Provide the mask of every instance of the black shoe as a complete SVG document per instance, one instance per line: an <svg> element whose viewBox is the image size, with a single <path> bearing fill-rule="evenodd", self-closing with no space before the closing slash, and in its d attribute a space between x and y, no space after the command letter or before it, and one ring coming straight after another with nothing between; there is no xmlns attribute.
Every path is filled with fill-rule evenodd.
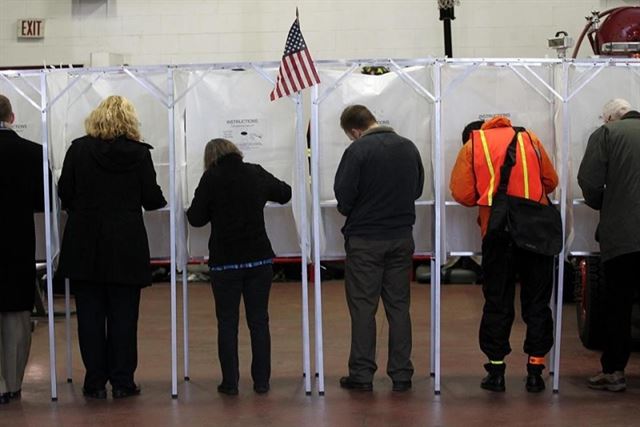
<svg viewBox="0 0 640 427"><path fill-rule="evenodd" d="M0 394L0 404L8 404L10 401L9 393L2 393L4 394Z"/></svg>
<svg viewBox="0 0 640 427"><path fill-rule="evenodd" d="M112 397L115 399L127 398L128 397L140 395L141 391L140 387L134 383L132 386L126 387L114 387L112 390Z"/></svg>
<svg viewBox="0 0 640 427"><path fill-rule="evenodd" d="M392 391L397 392L404 392L410 390L412 387L412 381L410 380L406 380L402 381L393 381L393 384Z"/></svg>
<svg viewBox="0 0 640 427"><path fill-rule="evenodd" d="M528 374L526 381L526 390L531 393L536 393L541 392L545 390L545 384L544 380L541 375L537 374Z"/></svg>
<svg viewBox="0 0 640 427"><path fill-rule="evenodd" d="M340 378L340 387L351 390L366 391L372 391L373 387L371 382L361 382L353 381L349 376L345 376Z"/></svg>
<svg viewBox="0 0 640 427"><path fill-rule="evenodd" d="M237 386L228 386L224 384L220 384L217 388L217 391L222 394L233 396L238 395L239 391Z"/></svg>
<svg viewBox="0 0 640 427"><path fill-rule="evenodd" d="M10 392L8 394L10 399L14 400L18 400L21 399L21 390L16 390L18 391Z"/></svg>
<svg viewBox="0 0 640 427"><path fill-rule="evenodd" d="M545 388L545 383L542 377L542 373L545 367L544 365L540 364L533 364L527 363L527 369L528 375L526 381L526 389L528 392L535 393L542 392Z"/></svg>
<svg viewBox="0 0 640 427"><path fill-rule="evenodd" d="M488 374L481 382L481 388L492 391L497 392L502 392L506 391L504 374L505 370L505 365L503 364L498 365L490 364L485 364L484 366L488 373Z"/></svg>
<svg viewBox="0 0 640 427"><path fill-rule="evenodd" d="M91 389L83 388L82 390L83 396L88 398L95 399L103 400L107 398L107 394L106 389Z"/></svg>
<svg viewBox="0 0 640 427"><path fill-rule="evenodd" d="M270 389L270 387L269 383L265 383L267 384L254 384L253 388L256 393L259 394L263 394L267 393Z"/></svg>

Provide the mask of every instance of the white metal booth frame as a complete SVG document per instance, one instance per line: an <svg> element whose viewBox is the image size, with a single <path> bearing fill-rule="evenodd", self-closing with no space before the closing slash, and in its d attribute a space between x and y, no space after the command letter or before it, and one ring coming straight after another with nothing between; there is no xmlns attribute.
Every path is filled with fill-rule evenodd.
<svg viewBox="0 0 640 427"><path fill-rule="evenodd" d="M635 105L640 105L640 61L623 59L571 60L521 59L425 59L421 60L380 60L318 61L318 69L342 70L341 75L332 85L323 84L311 90L311 215L307 209L308 182L303 97L299 94L291 98L295 111L295 170L293 179L299 202L297 208L302 277L302 302L303 368L305 392L311 395L311 379L307 269L310 244L314 269L315 359L316 387L319 394L325 394L320 260L333 258L322 254L325 241L322 210L336 205L321 200L322 138L320 125L322 103L362 65L386 66L421 98L430 105L432 117L430 132L431 197L416 202L432 214L430 232L424 240L431 243L431 249L421 252L431 256L432 278L430 315L430 372L434 379L434 392L439 395L441 388L440 355L440 268L447 256L478 254L478 231L467 229L474 210L467 209L461 218L457 203L447 199L448 178L445 170L452 160L447 154L457 152L459 145L452 149L450 133L458 134L466 122L494 113L508 113L516 123L536 131L544 120L552 129L541 139L554 159L561 180L554 199L561 212L566 243L557 260L570 255L587 255L599 252L592 237L597 219L596 213L585 208L575 181L575 173L589 133L598 126L597 116L603 103L612 97L625 97ZM217 70L253 70L272 85L278 63L234 63L198 65L0 72L0 84L6 85L39 112L44 168L48 171L50 158L51 109L60 98L86 74L120 74L128 76L156 99L167 111L169 154L169 212L171 275L171 396L177 398L177 270L185 271L187 258L176 253L187 248L186 233L177 233L178 226L184 226L184 210L180 202L181 194L176 182L177 171L176 148L176 105L210 72ZM484 82L465 92L465 82L480 72L494 73L494 90L503 91L505 72L517 80L547 106L544 119L518 115L517 108L532 107L525 99L517 97L504 104L497 99L475 105L466 117L455 108L450 116L446 107L460 87L459 99L477 100L477 94L486 89ZM558 262L552 306L555 323L555 344L551 354L554 393L559 391L559 378L564 262ZM44 211L44 242L47 273L47 294L52 295L53 258L58 244L51 231L58 229L49 208ZM57 400L56 356L52 298L48 298L51 387L52 400ZM183 273L184 379L189 380L189 358L188 287ZM61 92L50 98L47 79L62 72L73 78ZM176 93L175 75L179 71L197 71L199 75L182 93ZM66 289L67 379L71 381L71 363L68 283ZM419 82L407 67L421 67L427 70L428 79ZM162 89L147 77L151 73L165 74L166 90ZM465 241L451 232L454 224L468 233L470 241ZM49 195L49 181L45 185L45 206L56 205ZM584 128L585 119L592 121L589 128ZM396 127L402 135L404 128Z"/></svg>

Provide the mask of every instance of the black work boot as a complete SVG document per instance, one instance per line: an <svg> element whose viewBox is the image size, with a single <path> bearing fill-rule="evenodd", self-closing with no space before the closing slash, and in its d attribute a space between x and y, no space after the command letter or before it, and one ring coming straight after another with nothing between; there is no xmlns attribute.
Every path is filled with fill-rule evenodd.
<svg viewBox="0 0 640 427"><path fill-rule="evenodd" d="M542 372L546 365L538 364L533 364L527 363L527 371L528 373L526 381L526 389L528 392L535 393L542 392L545 388L545 383L542 377Z"/></svg>
<svg viewBox="0 0 640 427"><path fill-rule="evenodd" d="M496 364L488 363L483 366L488 373L488 374L481 382L481 388L492 391L497 392L503 392L506 390L505 385L505 381L504 374L505 376L506 363Z"/></svg>

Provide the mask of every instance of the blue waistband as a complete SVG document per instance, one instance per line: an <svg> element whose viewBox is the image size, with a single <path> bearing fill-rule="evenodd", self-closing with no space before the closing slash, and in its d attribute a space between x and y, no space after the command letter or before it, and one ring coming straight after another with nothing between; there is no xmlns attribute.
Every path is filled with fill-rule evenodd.
<svg viewBox="0 0 640 427"><path fill-rule="evenodd" d="M215 272L223 271L228 270L236 270L240 269L253 268L264 265L269 265L273 263L273 260L271 258L262 260L243 263L233 264L229 264L217 266L210 266L210 271Z"/></svg>

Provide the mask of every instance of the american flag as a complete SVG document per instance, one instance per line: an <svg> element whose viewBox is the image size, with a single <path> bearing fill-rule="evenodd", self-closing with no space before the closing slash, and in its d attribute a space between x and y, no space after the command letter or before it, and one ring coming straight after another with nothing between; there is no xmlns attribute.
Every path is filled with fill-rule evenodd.
<svg viewBox="0 0 640 427"><path fill-rule="evenodd" d="M278 73L275 87L270 95L271 102L283 96L288 96L303 89L321 83L312 59L300 30L299 21L297 17L290 29L285 46L284 54L282 58Z"/></svg>

